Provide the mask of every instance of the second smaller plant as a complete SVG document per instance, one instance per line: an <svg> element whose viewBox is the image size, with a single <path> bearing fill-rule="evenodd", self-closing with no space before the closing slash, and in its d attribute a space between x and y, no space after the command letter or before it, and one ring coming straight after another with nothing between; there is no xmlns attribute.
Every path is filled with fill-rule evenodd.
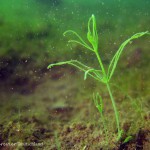
<svg viewBox="0 0 150 150"><path fill-rule="evenodd" d="M105 122L105 119L103 114L104 110L103 102L102 98L99 94L99 93L94 94L93 92L93 97L94 103L99 112L101 116L103 126L104 130L106 136L108 136L107 131L108 133L106 124Z"/></svg>

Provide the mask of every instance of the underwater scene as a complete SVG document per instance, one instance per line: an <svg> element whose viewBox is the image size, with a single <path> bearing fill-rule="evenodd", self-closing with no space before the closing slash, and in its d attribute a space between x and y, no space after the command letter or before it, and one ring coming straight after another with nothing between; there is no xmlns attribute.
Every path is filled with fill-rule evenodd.
<svg viewBox="0 0 150 150"><path fill-rule="evenodd" d="M47 0L0 0L0 149L5 150L109 150L150 150L150 31L150 0Z"/></svg>

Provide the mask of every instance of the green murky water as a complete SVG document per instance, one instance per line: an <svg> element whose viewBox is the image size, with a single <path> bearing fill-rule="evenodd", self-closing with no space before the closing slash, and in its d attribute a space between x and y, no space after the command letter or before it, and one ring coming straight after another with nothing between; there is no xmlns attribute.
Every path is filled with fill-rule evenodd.
<svg viewBox="0 0 150 150"><path fill-rule="evenodd" d="M150 146L147 139L143 146L137 139L144 137L149 140L149 117L150 97L149 88L150 82L149 75L150 73L149 68L150 66L149 61L150 57L149 52L150 40L148 36L143 37L128 45L125 49L122 55L112 80L112 86L113 92L121 118L121 127L127 132L118 144L115 140L115 121L110 100L105 86L101 85L89 78L87 81L83 81L83 74L72 68L67 66L53 68L50 72L46 69L48 64L66 60L75 59L79 60L90 66L98 67L97 61L92 54L76 44L68 44L67 40L75 38L71 35L63 36L64 31L71 29L80 34L86 41L87 31L87 23L90 16L94 14L96 18L97 27L99 39L99 52L106 68L108 64L121 43L134 34L138 32L150 31L150 1L148 0L90 0L0 0L0 147L6 148L4 144L20 142L22 144L27 143L28 145L21 145L17 144L12 148L17 149L36 149L32 142L39 143L38 147L39 149L86 150L122 148L131 149L130 143L123 145L123 140L128 136L133 135L133 141L130 142L136 150L139 144L145 150ZM106 142L108 139L103 133L103 128L100 116L91 99L93 92L100 92L104 100L104 113L110 137L109 138L109 144ZM119 89L113 85L119 85Z"/></svg>
<svg viewBox="0 0 150 150"><path fill-rule="evenodd" d="M68 0L28 0L24 1L18 0L13 0L9 1L1 0L0 5L0 21L1 25L0 36L2 43L0 54L3 55L7 51L4 46L13 45L14 49L18 49L19 52L21 48L20 47L23 40L28 40L25 38L32 38L36 40L38 38L42 42L44 46L43 51L49 51L53 53L53 47L56 52L62 51L60 52L66 51L66 44L62 35L62 33L68 29L73 29L77 31L86 35L87 21L91 14L95 14L97 20L98 28L100 35L101 40L101 44L104 44L104 47L109 45L111 41L120 42L120 36L126 37L136 32L146 31L149 30L149 15L150 11L149 7L150 3L149 0L139 1L133 2L135 1L107 0L96 0L88 1L84 0L80 1ZM15 44L16 37L20 41ZM59 45L63 46L63 49L59 47ZM8 44L6 44L6 40L8 40Z"/></svg>

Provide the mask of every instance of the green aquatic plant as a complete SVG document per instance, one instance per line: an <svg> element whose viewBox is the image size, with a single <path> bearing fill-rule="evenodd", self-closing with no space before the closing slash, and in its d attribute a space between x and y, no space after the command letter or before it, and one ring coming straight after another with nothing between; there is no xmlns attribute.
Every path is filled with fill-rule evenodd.
<svg viewBox="0 0 150 150"><path fill-rule="evenodd" d="M90 44L87 44L76 32L72 30L68 30L65 32L64 33L64 37L67 33L71 33L75 35L79 40L70 40L67 42L73 42L81 45L89 50L93 53L94 53L98 61L100 68L98 69L93 68L85 65L77 60L73 60L60 62L52 64L49 65L48 68L49 69L54 66L62 65L67 64L71 65L75 67L84 72L84 80L88 79L87 78L87 76L89 76L100 82L101 82L106 85L112 104L115 116L116 124L118 132L118 138L119 140L122 134L122 131L120 126L120 122L119 115L116 105L116 103L112 94L112 92L110 86L110 81L113 75L117 65L119 59L121 54L122 53L125 46L133 40L143 36L150 33L148 31L144 32L137 33L132 36L121 44L121 45L113 57L109 64L107 72L106 71L100 55L98 49L98 35L96 25L96 20L94 15L92 15L89 19L88 23L88 27L87 38Z"/></svg>
<svg viewBox="0 0 150 150"><path fill-rule="evenodd" d="M100 93L95 93L97 94L93 94L93 97L94 103L99 112L101 116L102 122L104 129L104 130L106 137L108 136L107 133L108 132L107 129L104 116L103 113L104 109L102 97L98 94Z"/></svg>

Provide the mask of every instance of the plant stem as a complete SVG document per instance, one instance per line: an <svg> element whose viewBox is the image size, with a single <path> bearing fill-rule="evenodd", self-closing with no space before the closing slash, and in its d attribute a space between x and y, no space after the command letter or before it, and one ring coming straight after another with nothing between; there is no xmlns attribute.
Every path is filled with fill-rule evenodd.
<svg viewBox="0 0 150 150"><path fill-rule="evenodd" d="M112 94L110 87L108 81L109 83L104 67L102 61L99 55L98 51L95 50L95 53L97 57L99 63L101 67L103 73L106 80L105 84L106 84L110 97L113 107L115 115L116 122L118 133L118 139L120 139L121 135L120 125L119 120L119 114L116 106L115 101Z"/></svg>
<svg viewBox="0 0 150 150"><path fill-rule="evenodd" d="M96 55L101 68L104 75L106 78L106 73L101 59L99 54L97 50L94 50Z"/></svg>
<svg viewBox="0 0 150 150"><path fill-rule="evenodd" d="M118 132L118 136L120 136L120 131L121 133L119 122L119 114L116 106L115 101L112 94L109 84L110 83L106 83L107 87L110 97L113 107L115 113L116 123Z"/></svg>

